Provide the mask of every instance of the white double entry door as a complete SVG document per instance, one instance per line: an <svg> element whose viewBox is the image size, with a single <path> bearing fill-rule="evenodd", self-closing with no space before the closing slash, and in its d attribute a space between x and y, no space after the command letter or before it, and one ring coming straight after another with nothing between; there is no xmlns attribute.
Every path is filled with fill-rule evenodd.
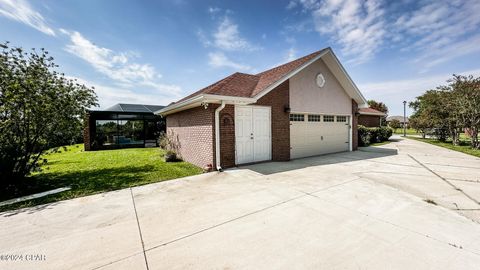
<svg viewBox="0 0 480 270"><path fill-rule="evenodd" d="M267 160L271 160L271 108L262 106L235 106L235 127L236 149L236 163L238 164L255 162Z"/></svg>

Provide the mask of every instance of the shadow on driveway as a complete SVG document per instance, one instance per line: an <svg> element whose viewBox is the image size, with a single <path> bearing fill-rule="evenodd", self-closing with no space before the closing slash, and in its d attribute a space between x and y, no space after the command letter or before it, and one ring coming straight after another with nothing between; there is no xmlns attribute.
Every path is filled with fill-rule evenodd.
<svg viewBox="0 0 480 270"><path fill-rule="evenodd" d="M396 155L399 153L396 149L373 147L359 147L359 151L347 152L343 152L331 154L310 157L295 159L283 162L267 162L243 166L239 166L239 168L252 170L263 175L267 175L306 168L309 167L325 165L336 164L360 160L373 159Z"/></svg>

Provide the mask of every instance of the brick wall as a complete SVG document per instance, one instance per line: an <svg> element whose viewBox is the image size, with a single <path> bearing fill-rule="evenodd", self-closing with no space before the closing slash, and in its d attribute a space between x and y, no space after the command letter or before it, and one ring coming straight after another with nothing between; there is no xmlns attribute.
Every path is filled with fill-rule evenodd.
<svg viewBox="0 0 480 270"><path fill-rule="evenodd" d="M352 123L352 150L354 151L358 149L358 114L358 105L352 98L352 116L353 114Z"/></svg>
<svg viewBox="0 0 480 270"><path fill-rule="evenodd" d="M91 142L93 134L91 134L92 128L91 130L90 117L90 113L87 112L87 114L83 123L83 147L85 150L86 151L90 151Z"/></svg>
<svg viewBox="0 0 480 270"><path fill-rule="evenodd" d="M234 105L226 105L224 109L220 113L220 144L221 166L222 168L235 167L235 122L234 118L235 116Z"/></svg>
<svg viewBox="0 0 480 270"><path fill-rule="evenodd" d="M380 127L380 116L368 115L360 115L358 118L358 124L361 125L368 127Z"/></svg>
<svg viewBox="0 0 480 270"><path fill-rule="evenodd" d="M206 109L202 106L190 109L166 116L167 128L167 134L173 137L179 147L178 153L182 159L198 166L202 168L209 164L214 165L215 154L214 153L214 111L217 106L210 106Z"/></svg>
<svg viewBox="0 0 480 270"><path fill-rule="evenodd" d="M271 123L272 145L272 160L280 161L290 160L290 129L289 114L284 111L284 107L289 106L289 82L286 81L266 95L253 105L270 106L271 108ZM222 168L226 168L235 166L235 122L234 118L235 114L234 105L228 105L220 112L220 131L221 135L220 139L221 155L221 164Z"/></svg>
<svg viewBox="0 0 480 270"><path fill-rule="evenodd" d="M272 128L271 132L272 136L272 160L277 161L285 161L290 160L290 128L289 113L285 112L285 107L289 107L289 79L261 98L255 105L271 106L271 116Z"/></svg>

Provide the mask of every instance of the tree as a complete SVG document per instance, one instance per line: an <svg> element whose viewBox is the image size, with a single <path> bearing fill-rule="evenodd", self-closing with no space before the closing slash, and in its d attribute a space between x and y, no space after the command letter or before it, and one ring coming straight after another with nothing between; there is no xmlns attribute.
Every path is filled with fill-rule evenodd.
<svg viewBox="0 0 480 270"><path fill-rule="evenodd" d="M43 48L39 52L34 49L30 52L26 52L20 47L11 47L8 42L0 44L1 51L0 56L0 186L14 184L16 179L23 178L47 160L40 159L46 150L52 147L68 144L81 132L83 119L87 109L96 105L97 99L93 89L80 84L73 80L65 78L64 74L56 71L57 66L53 60Z"/></svg>
<svg viewBox="0 0 480 270"><path fill-rule="evenodd" d="M396 130L401 127L401 125L400 121L396 119L392 119L389 124L390 128L394 129L395 134L396 132Z"/></svg>
<svg viewBox="0 0 480 270"><path fill-rule="evenodd" d="M444 141L451 136L453 145L458 145L460 141L460 133L466 128L470 131L471 139L471 146L474 148L480 148L480 144L478 139L478 135L480 128L480 78L474 78L472 75L468 76L454 75L452 79L447 80L447 85L440 86L433 90L429 90L408 105L415 111L412 117L417 120L417 125L428 126L433 128L438 139Z"/></svg>
<svg viewBox="0 0 480 270"><path fill-rule="evenodd" d="M433 128L433 126L430 120L422 115L412 115L409 119L409 126L416 130L422 134L422 138L426 138L426 133Z"/></svg>
<svg viewBox="0 0 480 270"><path fill-rule="evenodd" d="M451 115L449 109L445 106L445 102L447 99L447 92L440 90L436 89L426 91L422 96L417 97L415 101L410 102L409 106L414 109L413 118L422 119L423 122L427 122L423 124L432 127L434 131L434 135L441 141L446 141L449 135L449 130L453 129L451 126L452 124L449 120Z"/></svg>
<svg viewBox="0 0 480 270"><path fill-rule="evenodd" d="M369 106L369 107L379 111L385 113L385 116L381 118L381 123L386 123L386 119L389 111L387 105L382 102L378 102L374 100L368 100L367 103Z"/></svg>
<svg viewBox="0 0 480 270"><path fill-rule="evenodd" d="M374 109L386 113L384 114L388 114L388 107L382 102L378 102L374 100L368 100L367 102L369 106L369 107Z"/></svg>
<svg viewBox="0 0 480 270"><path fill-rule="evenodd" d="M454 74L452 79L449 80L449 85L443 88L450 91L451 95L448 103L453 110L453 114L459 128L460 129L469 129L471 140L471 146L474 148L480 149L480 144L478 139L480 128L480 77L475 78L471 75L467 76L456 75Z"/></svg>

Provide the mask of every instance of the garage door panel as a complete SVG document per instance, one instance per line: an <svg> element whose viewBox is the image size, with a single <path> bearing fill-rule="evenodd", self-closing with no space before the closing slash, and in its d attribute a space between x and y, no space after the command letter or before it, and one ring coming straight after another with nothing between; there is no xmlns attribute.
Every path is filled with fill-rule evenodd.
<svg viewBox="0 0 480 270"><path fill-rule="evenodd" d="M290 134L291 138L291 158L297 158L345 151L349 151L349 126L344 122L307 122L309 121L300 122L292 121L291 124Z"/></svg>

